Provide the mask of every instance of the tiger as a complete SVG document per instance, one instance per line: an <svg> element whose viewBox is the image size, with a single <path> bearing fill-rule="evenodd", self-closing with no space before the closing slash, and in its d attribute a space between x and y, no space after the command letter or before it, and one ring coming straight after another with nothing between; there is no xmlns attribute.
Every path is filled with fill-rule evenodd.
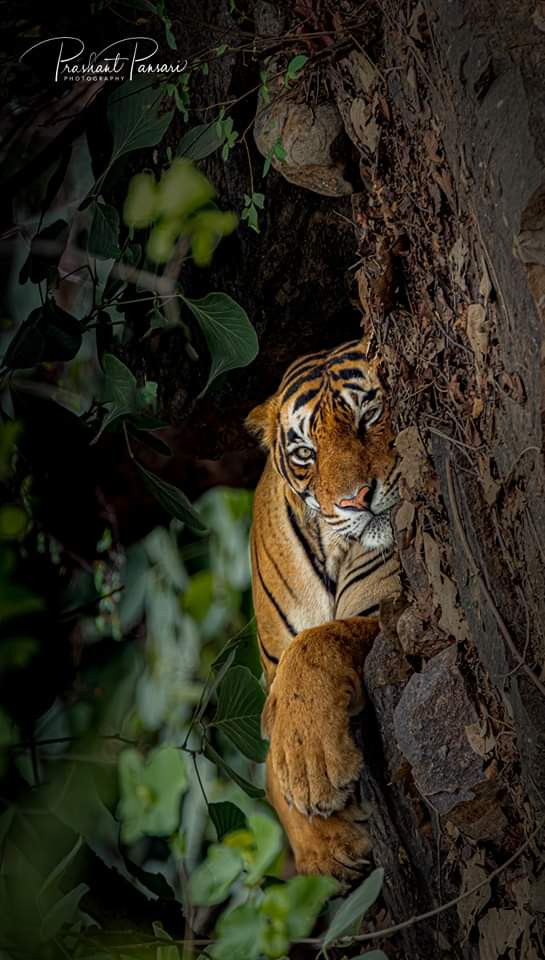
<svg viewBox="0 0 545 960"><path fill-rule="evenodd" d="M371 355L368 338L302 356L287 369L276 393L249 413L245 427L258 438L269 456L255 492L250 543L253 600L260 656L267 690L262 717L262 733L269 741L266 771L267 796L285 829L299 873L330 874L349 884L365 870L372 842L354 794L364 759L351 734L351 721L364 708L363 665L379 629L380 602L400 594L399 561L393 537L391 513L398 500L399 476L391 420L380 376L380 359Z"/></svg>

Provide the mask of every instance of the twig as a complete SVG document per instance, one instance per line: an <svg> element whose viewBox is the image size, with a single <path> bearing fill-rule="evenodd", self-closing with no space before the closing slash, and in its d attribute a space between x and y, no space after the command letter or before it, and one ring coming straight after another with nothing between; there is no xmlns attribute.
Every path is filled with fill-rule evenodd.
<svg viewBox="0 0 545 960"><path fill-rule="evenodd" d="M359 935L350 939L350 941L364 942L385 937L414 925L420 921L432 918L454 907L466 898L472 895L497 877L521 856L542 829L545 823L545 818L542 818L537 826L523 844L516 850L512 856L481 881L458 896L434 909L412 917L403 922L381 930Z"/></svg>
<svg viewBox="0 0 545 960"><path fill-rule="evenodd" d="M51 745L79 741L87 738L83 736L67 736L63 737L34 740L23 741L9 745L11 750L20 749L28 749L33 747ZM109 735L97 735L97 739L102 740L119 741L133 746L137 745L137 741L124 737L118 734L113 734Z"/></svg>

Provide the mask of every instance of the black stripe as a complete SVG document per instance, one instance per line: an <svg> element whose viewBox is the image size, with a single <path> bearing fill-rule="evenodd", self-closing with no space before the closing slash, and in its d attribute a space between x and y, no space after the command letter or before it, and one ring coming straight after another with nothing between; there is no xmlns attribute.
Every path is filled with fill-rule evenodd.
<svg viewBox="0 0 545 960"><path fill-rule="evenodd" d="M315 397L320 391L320 387L312 389L300 395L295 402L293 406L293 412L296 412L299 408L307 403Z"/></svg>
<svg viewBox="0 0 545 960"><path fill-rule="evenodd" d="M330 361L331 365L345 362L362 361L366 361L367 357L363 350L351 351L334 355Z"/></svg>
<svg viewBox="0 0 545 960"><path fill-rule="evenodd" d="M329 576L325 568L320 566L312 545L308 543L299 526L296 518L289 504L287 504L287 512L289 521L293 530L314 570L319 578L323 583L327 591L331 594L335 594L336 584Z"/></svg>
<svg viewBox="0 0 545 960"><path fill-rule="evenodd" d="M351 615L352 616L366 617L370 617L379 613L380 609L380 603L377 603L357 614Z"/></svg>
<svg viewBox="0 0 545 960"><path fill-rule="evenodd" d="M353 585L364 580L387 562L391 555L391 554L385 559L381 558L369 568L363 567L356 568L352 573L356 573L358 575L352 577L343 587L336 599L336 606L339 603L344 593Z"/></svg>
<svg viewBox="0 0 545 960"><path fill-rule="evenodd" d="M348 389L360 393L367 393L366 389L359 385L351 382L347 382L343 384L342 389Z"/></svg>
<svg viewBox="0 0 545 960"><path fill-rule="evenodd" d="M277 448L278 454L276 464L279 471L286 481L289 482L288 471L286 461L283 450L281 444L278 444Z"/></svg>
<svg viewBox="0 0 545 960"><path fill-rule="evenodd" d="M323 350L305 356L296 361L289 367L284 376L284 378L288 376L290 377L302 371L304 369L310 368L318 359L323 358L325 359L328 354L328 350Z"/></svg>
<svg viewBox="0 0 545 960"><path fill-rule="evenodd" d="M320 367L313 366L308 374L299 378L286 389L282 397L281 403L284 403L300 389L308 383L310 383L322 377L325 369L323 365L319 366Z"/></svg>
<svg viewBox="0 0 545 960"><path fill-rule="evenodd" d="M293 599L297 599L296 595L292 588L282 573L273 557L271 555L266 547L263 543L260 543L260 549L262 549L271 565L272 565L278 577Z"/></svg>
<svg viewBox="0 0 545 960"><path fill-rule="evenodd" d="M262 587L267 597L277 612L286 627L293 637L298 633L297 632L290 623L283 611L278 604L270 591L267 587L263 579L256 556L255 561L255 567Z"/></svg>
<svg viewBox="0 0 545 960"><path fill-rule="evenodd" d="M258 641L260 648L267 660L275 664L279 664L279 659L270 654L264 644L259 635L258 636Z"/></svg>
<svg viewBox="0 0 545 960"><path fill-rule="evenodd" d="M346 367L339 370L332 370L330 373L331 378L334 380L345 379L353 377L362 377L362 371L357 368L351 367ZM376 388L373 392L376 393Z"/></svg>

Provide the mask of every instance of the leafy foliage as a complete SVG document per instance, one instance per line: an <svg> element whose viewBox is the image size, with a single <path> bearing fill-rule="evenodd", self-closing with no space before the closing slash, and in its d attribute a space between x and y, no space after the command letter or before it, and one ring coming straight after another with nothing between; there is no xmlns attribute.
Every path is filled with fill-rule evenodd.
<svg viewBox="0 0 545 960"><path fill-rule="evenodd" d="M249 321L246 312L226 294L211 293L199 301L184 297L184 301L200 324L208 345L212 362L208 378L203 393L217 376L230 370L248 365L256 357L258 350L258 341L254 330Z"/></svg>
<svg viewBox="0 0 545 960"><path fill-rule="evenodd" d="M249 590L247 543L251 495L237 491L211 491L196 504L152 467L140 447L164 457L172 452L162 435L162 384L146 378L135 359L175 326L189 356L198 359L192 339L198 329L206 343L210 362L201 396L221 377L250 364L259 352L256 334L243 307L219 290L192 297L182 266L189 255L198 268L208 267L220 242L238 227L238 215L222 208L214 186L196 164L216 152L226 163L245 138L224 106L212 121L187 128L176 147L164 141L176 110L187 120L191 101L191 75L209 73L209 60L202 60L174 82L158 83L142 76L114 87L99 105L112 142L104 169L81 148L83 167L75 167L77 151L64 150L47 174L25 253L14 277L18 295L1 367L0 446L0 671L6 703L0 710L0 773L5 780L0 811L0 842L6 865L0 890L0 915L7 920L4 948L16 958L70 956L111 958L120 955L112 943L108 912L100 909L120 882L151 909L167 902L177 910L177 926L190 920L192 904L218 908L214 941L206 955L229 960L284 956L294 941L308 936L337 883L322 876L281 881L285 847L282 831L264 800L262 767L268 749L259 732L264 699ZM135 542L124 543L111 502L100 502L86 532L96 546L80 557L66 528L51 531L49 505L39 481L51 469L58 440L89 464L106 451L124 451L127 467L161 507L163 524ZM178 49L165 0L134 0L140 15L157 17L169 49ZM266 197L254 188L252 171L240 218L256 233ZM144 934L163 960L180 955L168 929L158 920ZM124 203L113 188L130 154L132 163L144 153L141 170L130 179ZM38 438L27 396L47 405L47 437ZM283 83L296 84L308 58L299 54L289 62ZM61 201L64 181L81 183L81 195ZM286 157L279 139L264 166ZM139 310L146 301L148 331L142 333ZM330 944L347 929L344 921L328 935ZM271 99L267 77L262 75L261 97ZM138 943L140 917L130 918ZM221 43L214 55L222 57L231 48ZM42 439L46 455L34 457Z"/></svg>
<svg viewBox="0 0 545 960"><path fill-rule="evenodd" d="M129 749L122 752L119 759L119 771L121 790L120 813L122 824L122 839L127 843L131 843L142 836L167 835L173 833L179 825L179 806L181 797L187 786L187 781L183 757L175 747L165 746L152 751L146 761L135 749Z"/></svg>
<svg viewBox="0 0 545 960"><path fill-rule="evenodd" d="M219 688L216 714L210 724L220 730L248 757L258 762L263 762L267 752L267 744L260 737L260 720L265 698L261 687L249 671L243 666L234 666L227 673Z"/></svg>
<svg viewBox="0 0 545 960"><path fill-rule="evenodd" d="M377 868L370 875L347 899L337 912L324 937L324 946L328 946L351 928L355 921L361 919L377 898L382 888L384 873L383 868Z"/></svg>
<svg viewBox="0 0 545 960"><path fill-rule="evenodd" d="M155 88L148 77L140 77L124 83L109 96L107 117L112 136L112 152L110 164L129 152L155 146L163 137L172 119L173 111L161 111L165 91L161 84Z"/></svg>

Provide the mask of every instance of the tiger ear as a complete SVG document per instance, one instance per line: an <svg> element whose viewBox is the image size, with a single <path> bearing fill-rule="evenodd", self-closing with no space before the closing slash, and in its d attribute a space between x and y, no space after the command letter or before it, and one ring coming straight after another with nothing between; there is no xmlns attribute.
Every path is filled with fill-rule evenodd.
<svg viewBox="0 0 545 960"><path fill-rule="evenodd" d="M272 446L278 406L277 397L274 395L253 409L247 417L245 421L245 426L248 431L259 439L263 448L268 449Z"/></svg>

